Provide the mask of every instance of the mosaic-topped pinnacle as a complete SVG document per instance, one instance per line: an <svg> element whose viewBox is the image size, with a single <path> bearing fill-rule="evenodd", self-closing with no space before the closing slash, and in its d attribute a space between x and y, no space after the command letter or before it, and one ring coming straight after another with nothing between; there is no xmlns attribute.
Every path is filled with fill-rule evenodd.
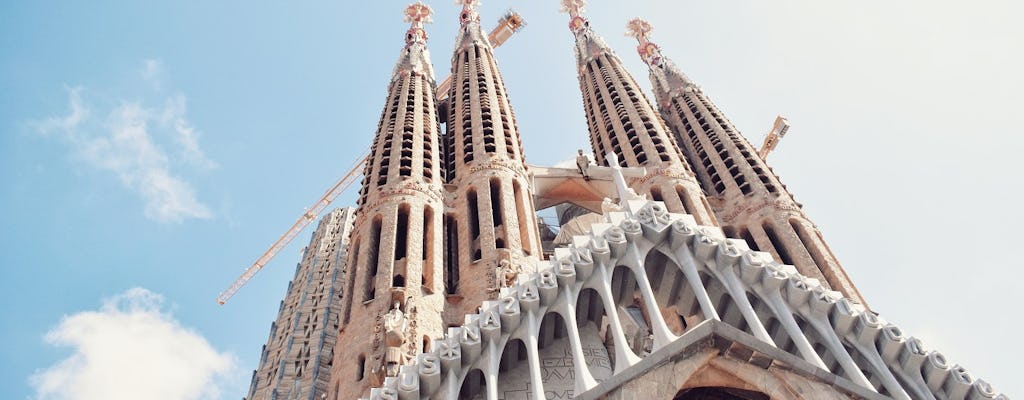
<svg viewBox="0 0 1024 400"><path fill-rule="evenodd" d="M638 39L646 38L647 36L653 29L649 22L639 17L631 19L627 24L627 30L626 35L631 36Z"/></svg>
<svg viewBox="0 0 1024 400"><path fill-rule="evenodd" d="M650 66L656 66L662 64L662 58L660 48L654 43L650 41L649 36L653 29L650 23L638 17L631 20L627 23L627 28L626 35L631 36L637 39L639 43L637 47L637 50L644 62Z"/></svg>
<svg viewBox="0 0 1024 400"><path fill-rule="evenodd" d="M455 0L455 4L458 5L462 5L464 9L475 8L480 5L480 1L478 0Z"/></svg>
<svg viewBox="0 0 1024 400"><path fill-rule="evenodd" d="M581 32L589 25L587 20L581 15L584 11L586 4L586 0L561 0L561 12L568 13L571 17L569 27L571 31L577 33Z"/></svg>
<svg viewBox="0 0 1024 400"><path fill-rule="evenodd" d="M411 23L415 26L422 26L422 24L432 22L432 9L421 1L416 2L406 7L404 14L405 18L404 19L405 22Z"/></svg>
<svg viewBox="0 0 1024 400"><path fill-rule="evenodd" d="M481 2L478 0L455 0L455 5L462 5L463 8L459 18L462 25L465 25L471 22L479 22L480 17L477 11L477 8Z"/></svg>
<svg viewBox="0 0 1024 400"><path fill-rule="evenodd" d="M408 46L414 43L425 43L428 36L423 28L424 24L432 22L432 9L421 1L406 6L404 13L404 21L412 24L406 35L406 42Z"/></svg>
<svg viewBox="0 0 1024 400"><path fill-rule="evenodd" d="M576 17L582 14L585 10L586 0L561 0L561 12L569 13L571 17Z"/></svg>

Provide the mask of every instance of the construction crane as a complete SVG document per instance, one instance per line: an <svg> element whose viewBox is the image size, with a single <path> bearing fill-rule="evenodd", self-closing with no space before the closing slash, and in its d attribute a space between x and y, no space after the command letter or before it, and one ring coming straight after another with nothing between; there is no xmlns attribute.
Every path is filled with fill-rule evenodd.
<svg viewBox="0 0 1024 400"><path fill-rule="evenodd" d="M231 286L220 294L217 299L218 304L223 305L279 252L285 248L306 226L317 218L319 214L352 184L361 174L361 170L367 158L368 152L366 152L352 166L346 174L330 188L323 195L318 201L308 208L306 212L276 241L249 267L243 273Z"/></svg>
<svg viewBox="0 0 1024 400"><path fill-rule="evenodd" d="M258 272L296 237L307 226L318 217L320 212L324 210L358 178L368 157L368 152L365 152L343 177L338 181L315 203L276 241L224 291L217 298L217 302L222 305L232 297ZM493 48L497 48L525 25L525 20L513 10L509 10L499 21L498 26L491 31L488 38ZM437 98L439 102L447 99L452 77L448 76L437 88Z"/></svg>
<svg viewBox="0 0 1024 400"><path fill-rule="evenodd" d="M765 138L764 142L758 152L758 154L762 160L765 160L769 153L775 149L779 141L783 138L790 127L788 120L782 116L777 116L772 128Z"/></svg>
<svg viewBox="0 0 1024 400"><path fill-rule="evenodd" d="M515 33L524 27L526 23L522 16L513 10L509 10L499 19L498 24L488 35L488 40L493 48L497 48L510 38ZM453 77L449 76L437 86L436 95L439 102L445 100L449 95Z"/></svg>

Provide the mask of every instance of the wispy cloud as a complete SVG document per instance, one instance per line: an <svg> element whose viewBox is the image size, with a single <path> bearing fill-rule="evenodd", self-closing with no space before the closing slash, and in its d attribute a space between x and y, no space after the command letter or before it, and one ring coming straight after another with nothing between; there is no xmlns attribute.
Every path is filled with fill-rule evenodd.
<svg viewBox="0 0 1024 400"><path fill-rule="evenodd" d="M94 399L117 400L141 399L158 400L186 400L220 397L218 382L231 375L236 367L235 358L230 354L218 352L199 334L183 326L171 315L163 310L163 297L143 288L134 288L107 300L98 311L85 311L64 317L58 326L45 335L44 340L51 345L73 348L73 354L51 366L32 375L29 380L35 391L35 400L89 400Z"/></svg>
<svg viewBox="0 0 1024 400"><path fill-rule="evenodd" d="M77 87L69 89L69 110L67 115L51 117L34 124L43 135L58 137L68 144L74 156L92 167L114 173L124 186L134 191L144 199L146 217L159 222L179 222L191 218L207 219L213 216L211 209L198 200L194 188L184 178L171 172L173 167L188 166L206 170L218 165L207 157L199 146L199 134L186 117L186 97L180 93L164 96L161 106L154 108L147 107L142 101L121 101L102 114L106 117L94 117L89 105L84 99L85 89ZM146 60L140 76L158 92L157 82L162 79L162 66L158 61ZM172 149L175 157L170 157L168 149Z"/></svg>

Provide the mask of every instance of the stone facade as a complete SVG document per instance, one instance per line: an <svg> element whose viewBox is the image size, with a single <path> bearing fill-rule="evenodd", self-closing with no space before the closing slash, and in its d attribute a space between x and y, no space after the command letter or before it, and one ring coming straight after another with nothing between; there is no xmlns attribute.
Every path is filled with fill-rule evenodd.
<svg viewBox="0 0 1024 400"><path fill-rule="evenodd" d="M348 270L348 241L354 218L355 208L335 209L323 216L308 245L304 250L301 262L297 265L295 275L279 308L277 319L272 323L268 340L262 351L260 363L253 374L247 400L280 398L318 400L328 389L334 350L338 332L342 293L340 284Z"/></svg>
<svg viewBox="0 0 1024 400"><path fill-rule="evenodd" d="M344 270L328 283L332 309L323 316L323 338L338 334L331 356L316 355L276 331L278 326L298 327L304 315L291 287L253 382L250 399L440 399L829 399L1007 399L985 383L868 309L813 225L778 179L715 106L645 38L650 26L630 23L652 72L660 115L619 60L581 14L584 0L561 0L570 16L585 115L598 166L578 157L578 169L527 167L515 118L491 45L480 27L476 0L457 0L462 7L449 92L438 96L423 26L432 11L420 2L406 9L407 21L412 23L388 88L388 95L368 160ZM564 202L594 213L562 223L576 225L558 237L560 246L545 254L541 246L535 203L547 208ZM305 362L331 369L329 382L314 367L311 379ZM287 392L279 388L303 386L299 379L314 381L310 389Z"/></svg>

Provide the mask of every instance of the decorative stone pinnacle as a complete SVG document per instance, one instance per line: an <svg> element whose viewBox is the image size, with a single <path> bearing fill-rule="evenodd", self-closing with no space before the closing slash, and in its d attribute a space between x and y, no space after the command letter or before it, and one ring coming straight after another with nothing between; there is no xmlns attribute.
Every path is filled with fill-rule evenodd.
<svg viewBox="0 0 1024 400"><path fill-rule="evenodd" d="M661 65L662 60L660 49L656 44L650 41L649 37L650 33L653 29L649 22L638 17L628 21L626 35L631 36L637 39L639 43L637 47L637 50L644 62L651 66Z"/></svg>
<svg viewBox="0 0 1024 400"><path fill-rule="evenodd" d="M419 2L411 4L405 8L405 22L411 23L415 26L419 25L421 28L423 23L428 23L432 22L432 9L421 1L417 1Z"/></svg>
<svg viewBox="0 0 1024 400"><path fill-rule="evenodd" d="M423 28L424 24L432 22L432 9L421 1L419 1L406 7L404 14L404 21L412 24L406 34L406 42L408 46L414 43L425 43L427 39L426 31Z"/></svg>
<svg viewBox="0 0 1024 400"><path fill-rule="evenodd" d="M564 12L570 14L570 16L575 17L580 16L584 12L586 4L586 0L561 0L561 12Z"/></svg>
<svg viewBox="0 0 1024 400"><path fill-rule="evenodd" d="M464 6L460 16L460 24L465 25L471 22L479 22L479 15L476 9L480 5L480 0L455 0L455 4Z"/></svg>
<svg viewBox="0 0 1024 400"><path fill-rule="evenodd" d="M651 25L645 20L639 17L637 17L627 22L627 30L626 35L631 36L640 40L645 40L649 33L653 30Z"/></svg>
<svg viewBox="0 0 1024 400"><path fill-rule="evenodd" d="M561 0L561 12L568 13L571 17L569 25L571 31L578 33L588 26L588 21L581 15L584 11L586 4L586 0Z"/></svg>

